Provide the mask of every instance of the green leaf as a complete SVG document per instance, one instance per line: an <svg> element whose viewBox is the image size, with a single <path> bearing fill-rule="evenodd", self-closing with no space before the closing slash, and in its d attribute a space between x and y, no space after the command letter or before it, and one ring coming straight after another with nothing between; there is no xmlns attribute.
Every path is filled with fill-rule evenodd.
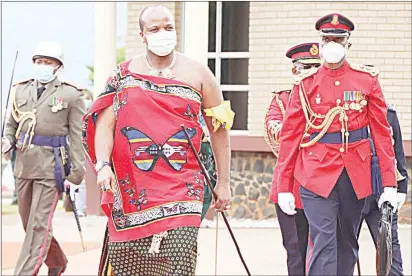
<svg viewBox="0 0 412 276"><path fill-rule="evenodd" d="M121 47L123 48L117 48L116 51L116 60L117 64L124 62L126 60L126 56L125 47ZM91 86L94 86L94 66L86 65L85 65L88 70L90 71L89 75L89 79Z"/></svg>

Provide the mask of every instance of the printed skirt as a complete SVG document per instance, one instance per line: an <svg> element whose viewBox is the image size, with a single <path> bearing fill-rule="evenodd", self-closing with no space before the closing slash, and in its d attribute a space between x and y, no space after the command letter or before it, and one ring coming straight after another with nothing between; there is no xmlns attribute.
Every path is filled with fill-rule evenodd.
<svg viewBox="0 0 412 276"><path fill-rule="evenodd" d="M146 276L171 275L186 275L190 276L195 275L197 256L197 238L199 228L195 227L180 227L167 231L167 236L161 239L158 253L149 253L154 236L126 242L111 242L106 237L107 245L107 249L106 260L102 260L104 263L104 267L100 269L99 274L106 276L113 275L117 276L124 275L142 275Z"/></svg>

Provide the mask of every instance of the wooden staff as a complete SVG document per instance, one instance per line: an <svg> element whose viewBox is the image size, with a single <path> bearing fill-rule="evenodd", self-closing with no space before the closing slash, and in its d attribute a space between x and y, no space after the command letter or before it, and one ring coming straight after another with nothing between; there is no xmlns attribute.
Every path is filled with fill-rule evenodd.
<svg viewBox="0 0 412 276"><path fill-rule="evenodd" d="M210 189L212 193L213 197L215 201L216 202L218 198L211 184L211 181L209 176L194 147L184 125L181 125L181 129L182 128L190 146L195 156L202 171L205 176L206 182ZM239 247L235 237L229 224L224 212L221 212L222 216L227 227L229 231L236 248L239 256L246 271L249 276L251 275L242 255Z"/></svg>

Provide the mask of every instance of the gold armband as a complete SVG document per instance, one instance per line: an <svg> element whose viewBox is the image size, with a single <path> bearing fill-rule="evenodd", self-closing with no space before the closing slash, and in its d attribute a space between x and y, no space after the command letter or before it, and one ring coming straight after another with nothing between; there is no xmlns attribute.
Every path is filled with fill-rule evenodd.
<svg viewBox="0 0 412 276"><path fill-rule="evenodd" d="M223 101L220 105L208 109L204 109L205 115L212 118L212 124L215 132L221 127L225 128L226 130L230 130L233 124L234 117L235 113L231 110L230 103L230 101Z"/></svg>

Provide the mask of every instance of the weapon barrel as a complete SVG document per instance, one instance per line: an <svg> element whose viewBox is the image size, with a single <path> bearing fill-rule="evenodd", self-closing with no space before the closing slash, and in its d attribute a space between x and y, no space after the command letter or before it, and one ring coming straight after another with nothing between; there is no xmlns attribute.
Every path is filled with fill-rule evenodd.
<svg viewBox="0 0 412 276"><path fill-rule="evenodd" d="M210 177L207 172L197 153L191 140L187 132L185 127L182 125L181 126L192 150L205 177L207 184L209 187L215 200L217 200L217 195L213 188L211 184ZM224 213L222 211L222 216L231 236L232 239L234 243L240 258L246 271L249 276L251 275L247 266L240 251L240 249L232 231L232 230Z"/></svg>
<svg viewBox="0 0 412 276"><path fill-rule="evenodd" d="M4 116L2 124L2 130L1 135L3 138L4 133L5 125L7 114L8 114L7 109L9 105L9 100L11 92L12 85L14 76L15 67L18 55L18 51L17 49L13 66L11 78L9 86L9 88L6 103L6 109L5 107L6 113Z"/></svg>

